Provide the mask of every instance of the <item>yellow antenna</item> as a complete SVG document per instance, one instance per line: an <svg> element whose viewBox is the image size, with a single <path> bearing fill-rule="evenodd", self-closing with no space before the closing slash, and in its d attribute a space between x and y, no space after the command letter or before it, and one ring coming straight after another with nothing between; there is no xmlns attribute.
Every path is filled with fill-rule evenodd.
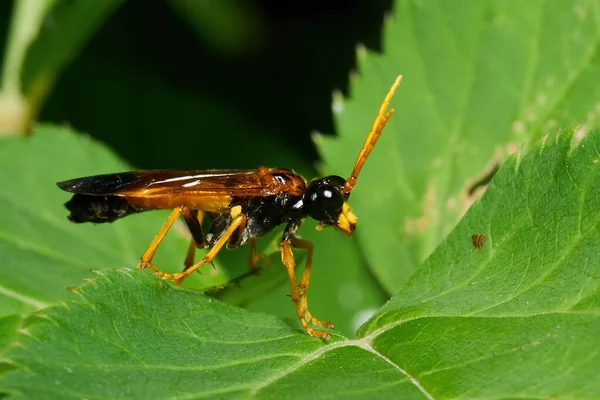
<svg viewBox="0 0 600 400"><path fill-rule="evenodd" d="M391 108L388 112L387 109L392 98L402 79L402 75L399 75L396 79L383 101L376 118L365 142L359 153L354 167L352 173L345 183L343 190L344 193L350 193L356 184L357 178L363 166L374 147L382 132L388 120L393 114L395 110Z"/></svg>

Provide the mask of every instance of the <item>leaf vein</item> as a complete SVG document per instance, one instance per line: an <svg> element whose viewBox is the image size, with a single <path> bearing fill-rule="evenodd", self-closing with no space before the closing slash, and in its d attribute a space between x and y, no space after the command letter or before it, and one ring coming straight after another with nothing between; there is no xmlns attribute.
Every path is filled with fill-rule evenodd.
<svg viewBox="0 0 600 400"><path fill-rule="evenodd" d="M21 294L15 291L4 286L0 285L0 294L18 301L25 304L30 305L36 308L36 309L40 309L45 308L50 306L50 304L34 298L27 296Z"/></svg>

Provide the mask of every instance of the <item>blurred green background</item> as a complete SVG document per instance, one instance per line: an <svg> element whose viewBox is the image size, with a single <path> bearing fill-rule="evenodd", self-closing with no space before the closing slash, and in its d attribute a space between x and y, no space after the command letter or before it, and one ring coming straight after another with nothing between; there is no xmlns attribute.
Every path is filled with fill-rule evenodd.
<svg viewBox="0 0 600 400"><path fill-rule="evenodd" d="M342 7L315 1L302 3L291 12L287 5L277 1L195 1L185 0L167 1L149 0L116 2L104 12L102 23L86 38L82 38L82 47L56 76L56 80L41 108L39 120L69 125L107 143L127 161L141 168L165 167L182 168L253 167L262 163L273 165L290 164L290 159L307 170L318 159L309 135L313 130L335 133L331 111L331 95L334 90L346 91L349 75L356 63L355 49L359 42L373 49L379 49L384 14L391 9L391 1L349 1ZM78 1L58 1L42 21L42 34L32 45L44 44L44 30L52 31ZM2 30L5 44L11 13L11 2L1 2ZM25 87L32 86L31 82L22 82ZM39 57L32 61L46 62ZM64 32L65 37L76 33Z"/></svg>
<svg viewBox="0 0 600 400"><path fill-rule="evenodd" d="M318 174L318 156L310 135L316 131L329 135L337 133L331 109L333 91L347 92L348 78L356 66L356 48L359 43L375 51L380 50L383 18L391 10L392 1L347 1L343 6L315 1L296 3L293 8L280 1L203 0L141 1L23 0L0 2L3 66L0 129L4 134L28 134L37 121L70 127L108 145L127 163L138 169L169 168L254 168L260 165L288 167L311 178ZM302 236L316 242L315 259L310 292L311 310L316 317L334 321L338 332L352 336L359 325L388 298L368 270L355 242L334 231L316 232L311 221L300 231ZM287 297L289 290L282 267L276 290L271 291L272 284L265 284L265 292L246 305L249 309L268 312L295 320L295 309ZM247 248L219 256L232 278L245 272ZM66 180L84 172L64 171ZM349 167L356 157L356 153L348 154ZM149 233L158 228L149 223ZM93 173L116 172L99 169ZM338 171L343 177L351 171ZM278 257L271 258L277 268Z"/></svg>

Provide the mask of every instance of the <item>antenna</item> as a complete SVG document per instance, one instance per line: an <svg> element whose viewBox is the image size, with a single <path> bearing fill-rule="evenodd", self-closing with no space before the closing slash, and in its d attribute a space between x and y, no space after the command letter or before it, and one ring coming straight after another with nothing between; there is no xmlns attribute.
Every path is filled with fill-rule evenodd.
<svg viewBox="0 0 600 400"><path fill-rule="evenodd" d="M395 110L391 108L388 112L387 109L392 98L402 79L402 75L399 75L396 79L383 101L380 107L376 118L364 144L360 151L351 175L346 181L343 190L344 193L350 193L356 184L357 178L363 166L374 147L382 132L388 120L393 114Z"/></svg>

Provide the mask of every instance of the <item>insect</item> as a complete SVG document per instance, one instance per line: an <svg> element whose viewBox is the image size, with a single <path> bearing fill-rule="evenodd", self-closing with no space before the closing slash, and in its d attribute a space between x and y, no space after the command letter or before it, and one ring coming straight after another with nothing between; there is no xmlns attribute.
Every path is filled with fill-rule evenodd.
<svg viewBox="0 0 600 400"><path fill-rule="evenodd" d="M484 234L473 234L471 237L473 246L478 250L482 248L485 243L486 239L486 235Z"/></svg>
<svg viewBox="0 0 600 400"><path fill-rule="evenodd" d="M317 320L308 310L307 294L312 262L313 244L296 236L296 232L306 217L311 217L319 222L317 229L330 226L351 237L356 227L356 217L350 208L348 200L363 166L394 110L387 108L401 80L399 75L385 97L366 140L359 153L350 177L330 176L314 179L308 183L303 177L288 169L263 167L253 170L161 170L135 171L78 178L57 183L58 187L75 195L64 205L70 212L69 219L76 223L108 223L131 214L156 209L172 209L171 214L141 257L138 268L152 268L161 278L174 280L178 284L203 265L211 263L223 247L234 248L250 243L249 267L254 269L261 255L256 255L256 239L280 225L285 224L280 244L282 260L290 280L291 298L295 304L298 317L308 334L325 339L330 337L329 333L318 328L334 328L330 322ZM151 262L161 242L172 225L179 217L183 217L192 237L182 272L173 274L163 272ZM305 269L298 285L295 273L295 262L292 249L307 250ZM194 262L195 249L210 247L209 252L198 262ZM204 234L201 223L206 215L211 219L210 230Z"/></svg>

